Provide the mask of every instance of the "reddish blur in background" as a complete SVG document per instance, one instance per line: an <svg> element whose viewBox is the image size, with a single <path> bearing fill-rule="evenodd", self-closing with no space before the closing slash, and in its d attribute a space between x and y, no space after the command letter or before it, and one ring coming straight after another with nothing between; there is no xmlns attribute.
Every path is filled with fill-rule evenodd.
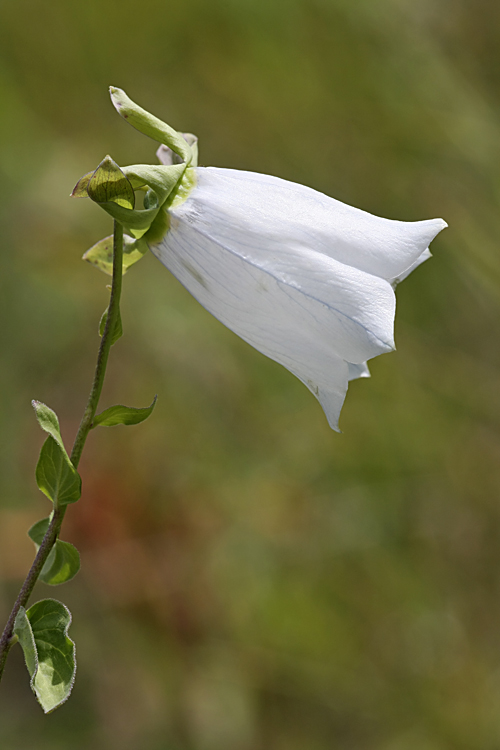
<svg viewBox="0 0 500 750"><path fill-rule="evenodd" d="M0 745L3 750L491 750L500 747L500 212L499 5L485 0L218 0L181 3L119 0L21 0L0 4L1 429L0 470L0 614L4 622L34 553L25 530L50 509L34 483L34 468L43 437L30 406L32 397L47 403L59 413L64 438L71 445L89 390L98 343L97 324L107 302L106 277L79 260L84 251L111 230L109 218L90 202L68 199L73 185L108 153L121 165L154 161L155 146L117 117L106 90L114 84L176 128L199 134L202 164L261 171L306 184L378 215L407 220L443 217L451 225L433 244L434 257L398 288L397 352L374 361L372 380L352 383L341 420L342 436L331 432L316 400L293 376L246 345L204 311L151 255L125 277L122 313L125 335L114 348L101 407L117 402L144 407L159 393L153 418L138 427L95 430L82 460L83 498L68 511L62 536L82 551L82 572L60 589L39 584L32 600L51 596L68 603L80 661L73 696L57 713L45 718L31 694L20 648L12 650L0 691Z"/></svg>

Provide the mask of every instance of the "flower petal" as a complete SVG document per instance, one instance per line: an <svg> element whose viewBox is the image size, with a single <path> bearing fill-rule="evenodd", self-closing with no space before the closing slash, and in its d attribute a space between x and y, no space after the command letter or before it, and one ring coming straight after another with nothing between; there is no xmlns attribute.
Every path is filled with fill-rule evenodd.
<svg viewBox="0 0 500 750"><path fill-rule="evenodd" d="M395 298L389 283L310 250L289 250L287 264L281 253L276 253L263 264L262 259L266 237L255 235L242 248L230 240L228 229L219 216L209 216L196 188L185 203L170 213L171 227L164 239L150 249L204 307L228 327L261 352L282 364L304 382L320 401L334 430L347 389L348 370L347 361L363 363L369 358L393 348L392 332ZM252 254L252 247L258 243L258 252Z"/></svg>
<svg viewBox="0 0 500 750"><path fill-rule="evenodd" d="M396 277L389 279L389 280L393 287L394 287L402 281L414 270L420 265L427 260L433 256L427 247L422 254L404 271Z"/></svg>
<svg viewBox="0 0 500 750"><path fill-rule="evenodd" d="M354 379L371 377L369 369L366 362L357 364L348 363L348 380L350 381Z"/></svg>
<svg viewBox="0 0 500 750"><path fill-rule="evenodd" d="M281 298L264 316L269 327L275 314L281 314L291 328L295 325L308 330L310 336L316 334L342 358L357 364L394 348L393 333L395 298L388 282L341 263L306 246L300 245L293 236L282 236L279 243L268 237L275 230L272 224L243 231L230 211L225 211L213 202L202 185L198 185L182 205L170 211L171 227L164 240L166 247L160 258L205 307L222 320L222 309L232 299L241 310L248 309L250 323L259 312L256 308L264 305L262 294L275 282L270 298L279 294ZM203 277L206 283L198 290L192 282ZM192 271L196 267L197 278L185 272L186 263ZM231 328L232 311L223 322ZM208 293L208 277L213 293Z"/></svg>
<svg viewBox="0 0 500 750"><path fill-rule="evenodd" d="M272 251L275 245L290 245L290 240L299 246L312 248L341 262L385 279L400 277L421 256L437 233L447 226L442 219L414 222L404 222L380 218L336 200L305 186L283 180L273 176L237 170L213 168L196 169L199 187L203 190L204 201L209 202L211 206L232 219L234 225L243 234L249 231L256 234L264 232L268 239L267 251Z"/></svg>
<svg viewBox="0 0 500 750"><path fill-rule="evenodd" d="M168 210L169 228L162 240L150 246L153 252L187 289L213 315L251 345L295 374L320 401L331 427L335 429L350 379L370 376L366 361L394 348L393 333L395 298L392 286L429 256L428 243L445 224L442 220L408 223L385 220L345 205L308 188L265 175L214 168L196 168L196 185L183 201Z"/></svg>

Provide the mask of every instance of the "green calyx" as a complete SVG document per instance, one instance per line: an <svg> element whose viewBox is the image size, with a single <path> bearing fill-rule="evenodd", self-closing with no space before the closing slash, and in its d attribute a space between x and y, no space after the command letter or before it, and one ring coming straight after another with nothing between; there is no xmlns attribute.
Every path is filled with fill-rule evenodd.
<svg viewBox="0 0 500 750"><path fill-rule="evenodd" d="M122 224L126 233L123 272L143 257L150 243L157 242L165 235L169 225L167 209L183 202L196 185L195 168L197 161L197 138L191 134L181 134L134 103L121 89L110 87L111 99L119 114L139 131L159 142L163 151L170 156L159 165L134 165L121 168L107 155L94 172L86 174L79 180L72 193L72 197L89 197L108 213L113 218ZM82 258L108 274L111 270L109 238L105 238L88 250ZM143 208L135 208L135 191L143 192Z"/></svg>
<svg viewBox="0 0 500 750"><path fill-rule="evenodd" d="M158 142L165 145L178 155L187 166L193 165L193 151L184 137L172 128L133 102L122 89L110 86L110 94L112 102L119 114L140 132Z"/></svg>

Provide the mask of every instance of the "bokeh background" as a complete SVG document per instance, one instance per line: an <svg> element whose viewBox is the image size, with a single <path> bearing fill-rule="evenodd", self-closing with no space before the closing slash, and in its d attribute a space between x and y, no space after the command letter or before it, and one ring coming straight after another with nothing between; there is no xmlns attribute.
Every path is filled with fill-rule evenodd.
<svg viewBox="0 0 500 750"><path fill-rule="evenodd" d="M143 406L160 394L153 418L137 428L102 429L91 435L81 466L85 495L68 513L62 536L80 547L83 567L76 580L56 590L39 583L33 599L54 596L72 609L79 667L72 698L54 714L44 718L30 691L20 648L12 650L0 691L0 745L3 750L425 750L496 750L500 745L500 124L499 5L486 0L222 0L180 2L113 0L3 0L0 4L0 153L1 289L0 614L4 622L33 555L25 529L48 512L48 503L35 487L34 468L43 437L30 407L32 397L45 401L59 413L64 437L71 445L87 396L98 344L97 323L108 299L103 275L80 261L81 253L110 231L110 221L95 205L67 197L76 181L109 153L121 164L154 161L155 145L122 122L108 100L107 86L117 85L175 127L199 134L202 164L261 171L298 181L381 216L410 220L444 217L451 226L433 244L434 257L398 288L397 352L374 360L371 380L352 383L341 419L342 435L331 432L316 400L293 376L246 345L203 310L151 255L142 261L125 278L122 314L126 334L114 348L102 402Z"/></svg>

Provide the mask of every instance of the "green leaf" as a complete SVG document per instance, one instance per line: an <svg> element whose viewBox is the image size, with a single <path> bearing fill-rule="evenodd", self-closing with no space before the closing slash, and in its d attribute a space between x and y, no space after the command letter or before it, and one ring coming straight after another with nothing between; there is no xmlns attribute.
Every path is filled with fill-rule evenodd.
<svg viewBox="0 0 500 750"><path fill-rule="evenodd" d="M145 408L136 408L119 405L112 406L101 413L95 416L92 427L101 426L130 425L138 424L148 418L151 414L156 404L157 396L155 396L150 406Z"/></svg>
<svg viewBox="0 0 500 750"><path fill-rule="evenodd" d="M42 519L34 524L28 531L28 535L37 547L38 548L40 546L47 531L51 520L50 515L49 517Z"/></svg>
<svg viewBox="0 0 500 750"><path fill-rule="evenodd" d="M56 441L63 451L65 451L64 445L62 439L58 418L54 411L44 404L36 400L32 400L32 405L34 409L39 423L43 430L49 434Z"/></svg>
<svg viewBox="0 0 500 750"><path fill-rule="evenodd" d="M108 236L97 243L93 246L83 255L83 259L96 267L111 277L113 273L113 236ZM123 275L133 265L141 259L148 249L146 242L140 239L134 239L128 235L124 235L123 270Z"/></svg>
<svg viewBox="0 0 500 750"><path fill-rule="evenodd" d="M130 124L145 135L169 147L176 153L189 165L193 158L193 154L188 144L184 139L182 135L166 124L137 105L127 96L123 90L115 87L110 87L110 93L113 104L120 115Z"/></svg>
<svg viewBox="0 0 500 750"><path fill-rule="evenodd" d="M68 609L60 602L51 599L47 599L36 603L26 611L21 607L15 622L14 631L23 649L27 668L31 678L31 686L45 713L53 711L68 699L73 686L76 670L75 645L67 634L71 621L71 615Z"/></svg>
<svg viewBox="0 0 500 750"><path fill-rule="evenodd" d="M110 156L106 156L99 165L89 180L86 186L88 196L97 203L102 204L110 202L123 208L129 210L133 209L135 204L135 196L133 188L130 182L120 168L113 160ZM77 189L80 183L78 183L75 189Z"/></svg>
<svg viewBox="0 0 500 750"><path fill-rule="evenodd" d="M40 574L39 579L45 583L51 585L59 585L73 578L78 572L80 568L80 556L78 550L71 544L57 539L44 565ZM41 544L49 526L51 518L47 517L37 522L29 529L28 534L38 550Z"/></svg>
<svg viewBox="0 0 500 750"><path fill-rule="evenodd" d="M69 459L66 453L55 440L52 436L48 436L42 448L36 469L36 479L39 489L54 503L54 507L59 507L77 501L81 494L81 478Z"/></svg>
<svg viewBox="0 0 500 750"><path fill-rule="evenodd" d="M81 491L81 480L73 466L64 446L57 416L53 410L41 402L34 400L32 402L39 424L55 443L56 447L47 441L42 448L37 468L37 483L40 470L40 478L46 488L51 487L51 494L58 483L57 476L58 472L64 485L60 488L66 490L62 495L63 499L67 495L67 486L71 477L75 478L74 483ZM58 504L66 504L77 500L79 495L73 500L63 500ZM40 488L50 499L54 498L38 484ZM61 469L57 468L59 464L63 465Z"/></svg>
<svg viewBox="0 0 500 750"><path fill-rule="evenodd" d="M66 582L72 579L78 572L80 568L80 556L78 550L71 544L58 539L52 549L40 573L39 580L50 585L58 585Z"/></svg>
<svg viewBox="0 0 500 750"><path fill-rule="evenodd" d="M118 313L118 318L115 324L113 333L111 338L111 342L112 346L123 334L123 331L121 317L119 310ZM104 334L108 313L108 309L107 307L101 318L99 325L99 335L102 337Z"/></svg>
<svg viewBox="0 0 500 750"><path fill-rule="evenodd" d="M38 658L36 646L31 626L24 607L20 607L19 611L16 617L13 630L13 635L17 635L20 644L24 653L25 661L30 677L33 678L38 668Z"/></svg>

